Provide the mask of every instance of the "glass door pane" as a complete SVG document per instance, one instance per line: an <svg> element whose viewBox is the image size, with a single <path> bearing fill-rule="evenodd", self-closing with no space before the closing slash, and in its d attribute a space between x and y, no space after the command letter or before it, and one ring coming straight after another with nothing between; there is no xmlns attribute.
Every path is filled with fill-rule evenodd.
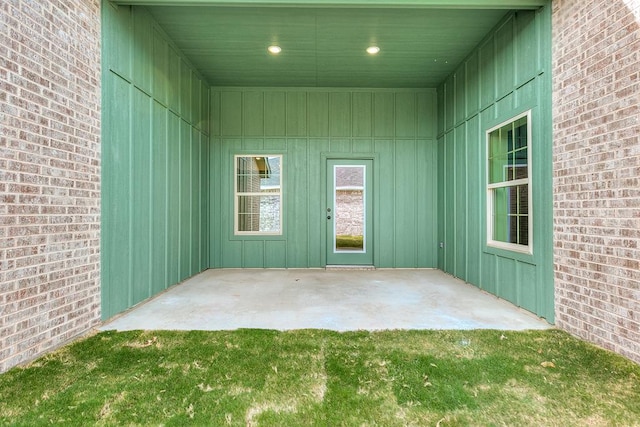
<svg viewBox="0 0 640 427"><path fill-rule="evenodd" d="M365 175L365 165L334 165L334 252L364 252L366 246L365 241Z"/></svg>
<svg viewBox="0 0 640 427"><path fill-rule="evenodd" d="M372 200L373 168L373 161L369 159L327 159L326 202L326 265L373 265L373 204Z"/></svg>

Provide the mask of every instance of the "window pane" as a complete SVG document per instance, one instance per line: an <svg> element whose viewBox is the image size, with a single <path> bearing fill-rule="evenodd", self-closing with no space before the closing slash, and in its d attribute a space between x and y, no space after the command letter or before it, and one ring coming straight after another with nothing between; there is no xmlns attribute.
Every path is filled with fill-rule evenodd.
<svg viewBox="0 0 640 427"><path fill-rule="evenodd" d="M507 173L509 172L507 158L506 153L489 159L489 183L497 183L502 182L508 180Z"/></svg>
<svg viewBox="0 0 640 427"><path fill-rule="evenodd" d="M493 231L492 240L523 245L528 245L529 240L528 221L529 210L528 201L528 185L505 187L493 189Z"/></svg>
<svg viewBox="0 0 640 427"><path fill-rule="evenodd" d="M529 200L530 158L530 138L529 127L530 113L496 128L487 133L487 180L490 187L488 193L490 197L487 201L487 207L491 228L488 238L490 241L518 245L529 246L530 240L529 235L530 231L529 216L530 211ZM522 185L512 185L518 182Z"/></svg>
<svg viewBox="0 0 640 427"><path fill-rule="evenodd" d="M257 192L279 192L281 183L280 168L280 156L270 157L261 157L237 157L237 190L239 193L248 192L256 193Z"/></svg>
<svg viewBox="0 0 640 427"><path fill-rule="evenodd" d="M510 180L523 179L528 177L528 160L527 158L528 152L526 147L509 154L511 157L510 165L513 172L510 175Z"/></svg>
<svg viewBox="0 0 640 427"><path fill-rule="evenodd" d="M336 180L335 186L339 188L363 188L364 184L364 166L341 166L336 168L336 174L335 178Z"/></svg>
<svg viewBox="0 0 640 427"><path fill-rule="evenodd" d="M492 184L526 178L528 177L528 140L527 117L524 117L514 122L501 127L493 131L489 134L488 153L488 170L489 183Z"/></svg>
<svg viewBox="0 0 640 427"><path fill-rule="evenodd" d="M260 192L279 192L281 185L281 164L279 156L267 157L259 158L258 164L260 165Z"/></svg>
<svg viewBox="0 0 640 427"><path fill-rule="evenodd" d="M522 245L527 245L529 244L528 221L528 216L524 215L519 217L519 223L518 227L519 233L518 243Z"/></svg>
<svg viewBox="0 0 640 427"><path fill-rule="evenodd" d="M260 232L278 232L280 229L280 222L281 200L279 196L262 196L260 202Z"/></svg>
<svg viewBox="0 0 640 427"><path fill-rule="evenodd" d="M237 192L251 192L258 191L260 182L256 164L252 157L238 157L236 166L237 188Z"/></svg>
<svg viewBox="0 0 640 427"><path fill-rule="evenodd" d="M237 176L237 191L240 192L250 192L251 190L251 184L252 180L250 175L244 174L242 174Z"/></svg>
<svg viewBox="0 0 640 427"><path fill-rule="evenodd" d="M236 212L237 232L272 233L281 233L281 225L280 221L282 204L281 191L282 186L281 179L281 164L282 156L236 156L235 166L236 178Z"/></svg>
<svg viewBox="0 0 640 427"><path fill-rule="evenodd" d="M517 215L528 215L528 185L524 184L526 185L521 185L517 187L518 191L517 195L518 203Z"/></svg>
<svg viewBox="0 0 640 427"><path fill-rule="evenodd" d="M238 196L238 231L273 232L278 232L280 229L280 215L281 203L280 196Z"/></svg>
<svg viewBox="0 0 640 427"><path fill-rule="evenodd" d="M498 188L493 191L493 233L492 240L505 242L509 242L509 187L504 188Z"/></svg>
<svg viewBox="0 0 640 427"><path fill-rule="evenodd" d="M524 245L528 245L528 185L522 185L517 187L517 208L515 213L517 216L517 224L514 224L514 229L513 233L517 235L515 243Z"/></svg>
<svg viewBox="0 0 640 427"><path fill-rule="evenodd" d="M492 183L502 182L507 180L506 173L507 172L506 167L508 163L508 141L506 137L507 135L506 131L502 133L502 129L497 129L489 135L489 182Z"/></svg>
<svg viewBox="0 0 640 427"><path fill-rule="evenodd" d="M238 196L238 231L259 231L260 227L260 196Z"/></svg>

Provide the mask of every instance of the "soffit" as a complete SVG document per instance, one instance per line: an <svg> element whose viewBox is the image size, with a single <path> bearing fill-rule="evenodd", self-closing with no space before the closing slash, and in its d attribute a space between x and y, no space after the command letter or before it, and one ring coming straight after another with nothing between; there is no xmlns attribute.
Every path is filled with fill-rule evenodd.
<svg viewBox="0 0 640 427"><path fill-rule="evenodd" d="M374 88L435 87L448 76L508 11L503 8L484 7L475 9L420 7L340 7L308 7L322 2L315 1L291 6L266 7L258 6L247 7L247 1L241 7L224 5L174 6L152 5L147 8L171 39L212 86L265 87L367 87ZM282 52L276 56L267 52L267 47L273 44L281 46ZM365 48L375 44L382 50L375 56L367 54Z"/></svg>

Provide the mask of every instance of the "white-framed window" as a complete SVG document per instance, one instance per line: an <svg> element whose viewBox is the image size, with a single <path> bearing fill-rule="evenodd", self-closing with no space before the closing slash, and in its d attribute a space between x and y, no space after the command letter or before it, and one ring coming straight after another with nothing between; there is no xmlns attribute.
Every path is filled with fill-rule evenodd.
<svg viewBox="0 0 640 427"><path fill-rule="evenodd" d="M487 245L494 247L528 253L532 253L533 243L533 233L531 183L531 110L486 131L487 151Z"/></svg>
<svg viewBox="0 0 640 427"><path fill-rule="evenodd" d="M234 231L236 235L282 235L282 155L242 155L234 155Z"/></svg>

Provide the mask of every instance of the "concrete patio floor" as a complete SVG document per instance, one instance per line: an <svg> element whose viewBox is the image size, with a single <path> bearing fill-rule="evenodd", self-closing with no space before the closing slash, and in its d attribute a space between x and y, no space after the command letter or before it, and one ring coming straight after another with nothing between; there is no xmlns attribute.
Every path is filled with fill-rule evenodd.
<svg viewBox="0 0 640 427"><path fill-rule="evenodd" d="M412 329L493 329L512 330L543 329L553 327L545 321L526 311L437 270L420 269L338 270L310 269L266 270L216 269L206 271L137 306L103 325L101 330L231 330L239 328L254 328L284 330L314 328L339 331L356 330Z"/></svg>

